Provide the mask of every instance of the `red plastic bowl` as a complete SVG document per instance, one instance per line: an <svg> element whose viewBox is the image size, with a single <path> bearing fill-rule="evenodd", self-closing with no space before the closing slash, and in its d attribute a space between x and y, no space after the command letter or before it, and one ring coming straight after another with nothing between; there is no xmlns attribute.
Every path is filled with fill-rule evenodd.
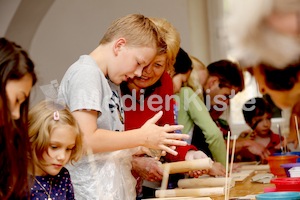
<svg viewBox="0 0 300 200"><path fill-rule="evenodd" d="M271 180L271 184L272 183L276 185L276 190L279 191L300 191L300 179L299 177L295 177L293 178L276 178Z"/></svg>

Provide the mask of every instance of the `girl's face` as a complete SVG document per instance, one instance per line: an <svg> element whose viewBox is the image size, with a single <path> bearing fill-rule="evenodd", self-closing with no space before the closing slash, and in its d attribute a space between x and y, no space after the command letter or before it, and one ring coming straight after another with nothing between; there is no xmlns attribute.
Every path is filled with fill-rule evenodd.
<svg viewBox="0 0 300 200"><path fill-rule="evenodd" d="M261 94L269 94L276 105L281 108L288 108L293 107L299 100L300 102L300 81L296 83L292 89L286 91L282 91L271 89L266 85L265 78L264 74L261 72L259 67L254 67L253 70L253 74L259 86Z"/></svg>
<svg viewBox="0 0 300 200"><path fill-rule="evenodd" d="M43 158L45 162L36 166L36 172L35 170L36 175L43 176L48 174L54 176L58 174L62 168L64 166L67 164L70 158L72 151L72 150L75 146L76 138L76 134L73 127L72 127L68 125L61 125L53 129L50 135L50 141L48 149L48 151L43 152Z"/></svg>
<svg viewBox="0 0 300 200"><path fill-rule="evenodd" d="M166 66L166 54L162 54L164 55L157 55L153 61L147 66L143 69L141 77L134 77L133 79L129 80L129 82L134 84L134 88L137 89L135 88L141 89L149 87L155 84L161 77L165 70Z"/></svg>
<svg viewBox="0 0 300 200"><path fill-rule="evenodd" d="M183 84L187 82L189 77L191 73L191 70L188 71L188 72L184 74L180 73L173 76L172 78L173 86L173 90L174 94L178 93L183 85Z"/></svg>
<svg viewBox="0 0 300 200"><path fill-rule="evenodd" d="M13 119L16 120L20 118L20 109L21 105L28 97L30 93L30 91L32 87L32 78L30 74L27 74L18 80L7 80L6 91L8 99L9 107Z"/></svg>
<svg viewBox="0 0 300 200"><path fill-rule="evenodd" d="M271 126L271 114L266 113L262 116L258 116L253 118L253 124L256 123L257 123L257 125L255 129L254 130L258 136L263 137L267 137L269 133Z"/></svg>
<svg viewBox="0 0 300 200"><path fill-rule="evenodd" d="M147 47L128 47L124 45L122 45L116 49L115 57L111 68L108 69L108 75L111 81L118 85L122 83L120 82L127 81L129 77L130 78L134 78L135 76L140 77L142 74L143 68L147 66L154 58L156 53L156 49L155 48Z"/></svg>

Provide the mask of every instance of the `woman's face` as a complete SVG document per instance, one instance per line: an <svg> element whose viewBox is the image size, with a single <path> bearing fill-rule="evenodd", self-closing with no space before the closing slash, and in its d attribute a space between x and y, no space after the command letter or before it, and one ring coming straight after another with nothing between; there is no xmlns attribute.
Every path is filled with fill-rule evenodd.
<svg viewBox="0 0 300 200"><path fill-rule="evenodd" d="M9 109L11 112L12 117L15 121L16 120L20 118L20 109L21 105L28 97L30 93L30 91L32 87L32 78L30 74L27 74L18 80L8 80L7 83L6 88L7 98L8 96Z"/></svg>
<svg viewBox="0 0 300 200"><path fill-rule="evenodd" d="M173 91L175 94L179 92L180 92L181 87L187 82L190 76L191 72L191 70L188 71L188 72L184 74L180 73L175 75L172 77L173 87Z"/></svg>
<svg viewBox="0 0 300 200"><path fill-rule="evenodd" d="M284 91L281 91L269 88L266 83L264 74L261 71L259 67L254 67L253 70L253 75L255 78L259 86L260 92L263 94L269 94L271 97L274 103L279 107L283 109L286 108L290 108L294 106L299 100L300 102L300 82L295 83L294 87L292 89Z"/></svg>
<svg viewBox="0 0 300 200"><path fill-rule="evenodd" d="M129 82L134 84L134 88L137 89L141 89L149 87L153 85L160 79L166 68L166 61L167 55L165 54L161 55L157 55L153 61L147 66L143 69L141 77L135 77L129 80ZM131 87L130 85L129 83L129 87Z"/></svg>

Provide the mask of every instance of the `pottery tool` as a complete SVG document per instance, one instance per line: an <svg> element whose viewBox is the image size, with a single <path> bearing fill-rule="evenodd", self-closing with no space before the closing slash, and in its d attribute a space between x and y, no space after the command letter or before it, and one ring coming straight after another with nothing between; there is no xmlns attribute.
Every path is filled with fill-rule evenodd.
<svg viewBox="0 0 300 200"><path fill-rule="evenodd" d="M225 194L225 200L228 200L228 189L229 191L228 184L228 173L229 157L230 141L230 131L228 131L227 141L227 145L226 158L226 168L225 183L225 190L224 188L225 192L224 190Z"/></svg>
<svg viewBox="0 0 300 200"><path fill-rule="evenodd" d="M233 144L231 158L230 168L230 172L229 175L231 176L232 175L233 163L234 159L235 149L237 137L235 134L233 137Z"/></svg>
<svg viewBox="0 0 300 200"><path fill-rule="evenodd" d="M297 115L294 116L295 122L296 130L298 142L298 147L300 147L300 137L298 125L298 119Z"/></svg>
<svg viewBox="0 0 300 200"><path fill-rule="evenodd" d="M164 191L168 190L167 189L168 181L169 179L170 165L166 165L163 169L163 178L162 180L161 187L160 187L162 191L162 197L165 197Z"/></svg>
<svg viewBox="0 0 300 200"><path fill-rule="evenodd" d="M232 176L233 163L234 159L235 148L237 136L235 134L234 136L232 150L232 152L230 166L229 176ZM228 187L228 183L226 181L227 186L226 184L226 189L228 189L224 191L226 192L227 190L227 196L226 194L227 198L229 198L230 192L230 187ZM228 148L229 150L229 145ZM228 157L229 159L229 156ZM227 178L228 180L228 177Z"/></svg>
<svg viewBox="0 0 300 200"><path fill-rule="evenodd" d="M281 128L279 124L277 124L278 132L278 133L280 137L280 148L282 153L285 153L285 151L283 147L282 136L281 132Z"/></svg>

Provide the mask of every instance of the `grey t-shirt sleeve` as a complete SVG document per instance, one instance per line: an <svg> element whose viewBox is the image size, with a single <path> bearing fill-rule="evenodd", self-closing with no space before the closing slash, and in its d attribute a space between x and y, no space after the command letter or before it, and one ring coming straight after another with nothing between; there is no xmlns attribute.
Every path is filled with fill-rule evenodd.
<svg viewBox="0 0 300 200"><path fill-rule="evenodd" d="M63 99L69 108L72 112L78 110L95 110L101 112L101 105L103 104L102 99L103 90L103 86L108 84L103 74L94 61L89 59L89 57L82 57L70 67L63 78L60 87L59 98L63 98Z"/></svg>

